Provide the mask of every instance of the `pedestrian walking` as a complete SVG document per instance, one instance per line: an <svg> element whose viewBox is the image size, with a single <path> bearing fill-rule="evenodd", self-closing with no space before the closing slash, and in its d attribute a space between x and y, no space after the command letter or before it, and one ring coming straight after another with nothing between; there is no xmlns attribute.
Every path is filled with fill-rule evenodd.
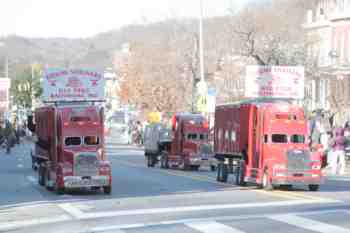
<svg viewBox="0 0 350 233"><path fill-rule="evenodd" d="M334 131L332 140L331 145L332 148L330 154L330 160L331 170L333 175L344 175L345 173L345 168L346 164L345 159L345 150L344 152L345 146L345 141L344 132L343 128L339 127L337 127Z"/></svg>

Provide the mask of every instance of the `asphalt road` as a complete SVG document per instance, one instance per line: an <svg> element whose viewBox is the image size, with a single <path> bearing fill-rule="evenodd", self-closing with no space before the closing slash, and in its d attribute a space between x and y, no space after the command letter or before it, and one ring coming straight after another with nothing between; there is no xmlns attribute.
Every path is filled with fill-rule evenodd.
<svg viewBox="0 0 350 233"><path fill-rule="evenodd" d="M92 192L88 190L76 191L60 196L41 187L37 183L37 176L30 166L30 152L32 145L27 142L15 147L10 155L5 155L4 150L0 150L0 232L66 232L79 233L102 232L209 232L213 233L222 232L248 233L253 232L321 232L333 233L342 232L350 232L350 177L329 177L319 192L308 192L305 187L297 187L292 191L277 190L272 192L268 192L252 187L238 187L233 184L233 176L227 185L215 181L215 172L210 172L208 168L203 168L198 172L185 172L177 170L165 170L158 168L146 168L142 149L128 146L115 145L111 144L107 145L107 152L113 167L113 190L111 195L105 195L101 192Z"/></svg>

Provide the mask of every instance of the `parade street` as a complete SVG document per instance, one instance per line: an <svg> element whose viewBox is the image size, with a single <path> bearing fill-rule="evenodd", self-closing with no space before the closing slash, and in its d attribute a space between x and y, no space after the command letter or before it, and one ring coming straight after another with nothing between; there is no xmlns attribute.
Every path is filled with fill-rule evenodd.
<svg viewBox="0 0 350 233"><path fill-rule="evenodd" d="M216 178L216 173L205 167L201 168L199 172L162 169L158 167L147 169L142 148L112 144L107 144L107 153L113 169L113 190L111 195L106 195L99 191L82 190L68 192L64 195L59 195L38 185L36 172L31 169L30 151L33 146L31 142L25 140L21 145L17 145L8 155L2 148L0 159L1 182L0 203L0 232L84 232L240 232L273 232L283 227L283 232L350 232L350 225L348 221L350 214L349 208L350 198L350 177L327 177L319 192L308 192L305 186L296 187L292 190L283 190L265 191L253 186L238 187L233 184L233 177L226 183L217 183Z"/></svg>

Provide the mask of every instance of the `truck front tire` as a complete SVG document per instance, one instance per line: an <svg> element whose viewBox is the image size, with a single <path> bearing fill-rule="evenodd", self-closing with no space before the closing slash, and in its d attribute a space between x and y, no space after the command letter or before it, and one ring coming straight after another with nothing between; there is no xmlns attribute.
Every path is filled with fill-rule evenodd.
<svg viewBox="0 0 350 233"><path fill-rule="evenodd" d="M228 178L228 169L227 164L221 163L219 163L217 169L217 181L220 182L226 183Z"/></svg>
<svg viewBox="0 0 350 233"><path fill-rule="evenodd" d="M153 161L152 156L148 155L147 156L147 167L151 167L155 166L153 165Z"/></svg>
<svg viewBox="0 0 350 233"><path fill-rule="evenodd" d="M104 194L110 195L112 191L112 187L110 186L104 186L103 189Z"/></svg>
<svg viewBox="0 0 350 233"><path fill-rule="evenodd" d="M319 190L319 185L315 184L310 184L309 186L308 184L309 191L315 192Z"/></svg>
<svg viewBox="0 0 350 233"><path fill-rule="evenodd" d="M38 172L38 182L40 186L45 186L45 176L46 172L45 171L45 167L44 167L41 165L39 165Z"/></svg>
<svg viewBox="0 0 350 233"><path fill-rule="evenodd" d="M166 169L170 168L169 167L167 155L163 154L161 156L161 168Z"/></svg>
<svg viewBox="0 0 350 233"><path fill-rule="evenodd" d="M246 184L244 180L245 176L245 163L244 161L240 161L240 165L237 167L236 172L236 185L241 186L245 186Z"/></svg>

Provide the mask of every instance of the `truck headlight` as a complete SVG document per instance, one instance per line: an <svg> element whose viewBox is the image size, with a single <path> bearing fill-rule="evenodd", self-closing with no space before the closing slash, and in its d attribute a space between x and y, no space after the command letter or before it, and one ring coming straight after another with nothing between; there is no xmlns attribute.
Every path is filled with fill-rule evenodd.
<svg viewBox="0 0 350 233"><path fill-rule="evenodd" d="M276 164L273 166L273 170L286 170L287 169L285 164Z"/></svg>

